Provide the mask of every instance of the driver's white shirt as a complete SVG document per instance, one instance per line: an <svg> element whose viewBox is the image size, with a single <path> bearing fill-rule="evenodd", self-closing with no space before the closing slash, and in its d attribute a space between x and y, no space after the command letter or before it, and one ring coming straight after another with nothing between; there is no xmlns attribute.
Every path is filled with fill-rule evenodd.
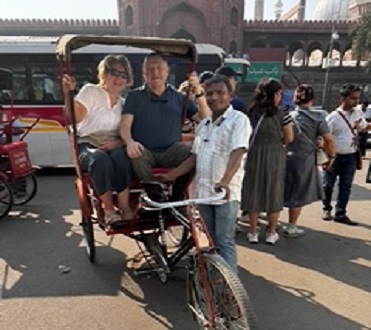
<svg viewBox="0 0 371 330"><path fill-rule="evenodd" d="M196 168L195 183L193 195L194 198L205 198L216 195L214 189L214 185L220 181L225 173L231 152L240 148L247 150L252 129L248 117L239 111L235 110L230 106L223 115L213 122L210 117L203 119L198 125L192 151L196 156ZM230 201L240 201L241 197L241 186L244 173L243 162L241 159L241 165L233 177L229 185L230 191ZM209 204L216 204L225 203L225 200L211 203Z"/></svg>

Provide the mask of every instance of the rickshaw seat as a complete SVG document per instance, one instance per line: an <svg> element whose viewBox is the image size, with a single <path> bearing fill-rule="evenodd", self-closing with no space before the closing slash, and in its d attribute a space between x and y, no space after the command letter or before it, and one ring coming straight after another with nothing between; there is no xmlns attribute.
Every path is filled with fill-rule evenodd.
<svg viewBox="0 0 371 330"><path fill-rule="evenodd" d="M153 167L151 171L152 176L160 175L161 174L165 174L169 172L170 172L171 168L169 168ZM139 179L135 177L133 177L130 185L130 189L143 189L143 187L141 184ZM83 176L82 179L85 184L89 186L91 186L91 180L89 174L86 172L85 172L81 175Z"/></svg>

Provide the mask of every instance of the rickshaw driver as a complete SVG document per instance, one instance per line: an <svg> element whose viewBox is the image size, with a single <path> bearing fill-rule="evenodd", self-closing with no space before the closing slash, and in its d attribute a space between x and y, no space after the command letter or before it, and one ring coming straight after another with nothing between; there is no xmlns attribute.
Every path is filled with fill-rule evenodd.
<svg viewBox="0 0 371 330"><path fill-rule="evenodd" d="M251 133L251 125L248 117L236 109L230 104L233 92L227 76L216 75L205 81L205 91L206 97L199 100L199 107L209 107L212 114L198 125L190 157L168 173L161 176L164 181L172 181L196 166L195 181L192 198L203 198L214 195L219 188L223 188L227 191L226 200L196 205L199 211L215 246L221 255L237 274L237 266L235 240L235 221L239 207L241 196L241 187L244 170L243 165L243 156L247 152L249 140Z"/></svg>
<svg viewBox="0 0 371 330"><path fill-rule="evenodd" d="M141 87L129 92L123 108L120 129L120 135L125 142L128 156L131 160L133 171L140 180L151 178L151 168L157 166L167 168L176 167L190 155L190 146L179 142L182 126L182 110L186 96L170 85L166 83L169 72L169 66L163 55L158 53L151 53L143 60L142 73L146 83ZM174 184L172 200L180 200L194 173L190 172L178 178ZM200 118L205 118L209 113L208 107L198 109L195 103L189 100L186 104L186 117L192 119L197 113ZM205 95L200 87L195 93L196 100ZM197 75L193 72L190 77L190 85Z"/></svg>

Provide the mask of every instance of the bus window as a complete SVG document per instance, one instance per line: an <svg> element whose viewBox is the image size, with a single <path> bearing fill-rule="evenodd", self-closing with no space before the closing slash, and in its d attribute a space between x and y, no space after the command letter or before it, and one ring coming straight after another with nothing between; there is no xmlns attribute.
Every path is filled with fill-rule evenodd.
<svg viewBox="0 0 371 330"><path fill-rule="evenodd" d="M32 65L31 70L31 74L33 94L35 101L42 101L46 102L61 101L60 85L58 81L57 75L57 71L55 66L49 65L39 64L41 65Z"/></svg>
<svg viewBox="0 0 371 330"><path fill-rule="evenodd" d="M26 76L26 69L24 64L10 64L6 66L13 74L13 96L15 101L30 101L29 92L28 92Z"/></svg>
<svg viewBox="0 0 371 330"><path fill-rule="evenodd" d="M90 64L89 64L84 63L77 67L74 67L72 73L74 77L76 80L76 89L79 90L87 83L96 83L97 81L97 77L96 70L92 68Z"/></svg>

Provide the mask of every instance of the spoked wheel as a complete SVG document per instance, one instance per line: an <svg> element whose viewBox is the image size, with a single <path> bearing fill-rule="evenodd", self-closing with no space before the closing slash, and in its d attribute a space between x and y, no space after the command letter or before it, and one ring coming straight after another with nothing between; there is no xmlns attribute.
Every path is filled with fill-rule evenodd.
<svg viewBox="0 0 371 330"><path fill-rule="evenodd" d="M9 184L2 178L0 178L0 218L4 217L8 214L12 207L13 203L13 193L11 188Z"/></svg>
<svg viewBox="0 0 371 330"><path fill-rule="evenodd" d="M248 296L243 286L235 273L231 270L222 257L216 254L205 254L202 256L207 278L203 280L200 273L196 268L194 275L190 277L189 290L190 288L190 306L198 322L200 329L216 329L214 330L229 329L238 330L257 329L257 322L255 312ZM205 290L207 284L210 294L210 306L207 306L207 302Z"/></svg>
<svg viewBox="0 0 371 330"><path fill-rule="evenodd" d="M91 218L83 216L82 219L81 224L86 244L86 250L90 261L94 263L95 261L96 252L94 235L94 231L93 224Z"/></svg>
<svg viewBox="0 0 371 330"><path fill-rule="evenodd" d="M32 173L28 175L27 176L15 179L12 180L11 185L13 191L14 199L14 205L22 205L27 203L36 195L37 189L37 182L36 177L34 173Z"/></svg>

